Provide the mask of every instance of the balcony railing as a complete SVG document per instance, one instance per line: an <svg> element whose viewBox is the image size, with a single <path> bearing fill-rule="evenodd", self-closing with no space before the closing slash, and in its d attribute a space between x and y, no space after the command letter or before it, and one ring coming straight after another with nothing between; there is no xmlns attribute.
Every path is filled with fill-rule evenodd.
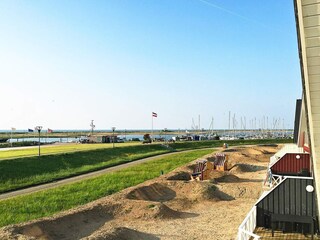
<svg viewBox="0 0 320 240"><path fill-rule="evenodd" d="M247 240L252 239L257 240L261 237L253 233L256 227L256 206L252 206L254 207L251 209L242 223L239 227L238 229L238 233L237 240Z"/></svg>

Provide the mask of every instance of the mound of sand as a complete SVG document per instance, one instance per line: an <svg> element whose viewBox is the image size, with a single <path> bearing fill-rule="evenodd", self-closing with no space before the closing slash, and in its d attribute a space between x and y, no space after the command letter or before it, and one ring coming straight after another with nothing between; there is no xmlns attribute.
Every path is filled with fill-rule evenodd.
<svg viewBox="0 0 320 240"><path fill-rule="evenodd" d="M154 212L154 218L165 219L170 219L179 218L181 217L181 213L170 208L164 204L159 204L161 205L157 205L152 209Z"/></svg>
<svg viewBox="0 0 320 240"><path fill-rule="evenodd" d="M98 229L107 222L113 219L113 214L109 211L113 208L106 209L100 205L99 205L92 208L66 215L56 218L50 219L50 218L40 221L32 222L23 226L16 228L15 231L16 233L25 235L25 236L37 239L57 239L61 240L74 239L79 239L89 235Z"/></svg>
<svg viewBox="0 0 320 240"><path fill-rule="evenodd" d="M253 185L249 183L244 183L240 186L237 184L231 184L233 185L228 184L226 185L220 186L220 191L235 199L243 198L250 199L258 199L260 195L260 191L256 189L258 185Z"/></svg>
<svg viewBox="0 0 320 240"><path fill-rule="evenodd" d="M231 149L226 149L222 151L224 152L239 152L242 150L239 148L233 148Z"/></svg>
<svg viewBox="0 0 320 240"><path fill-rule="evenodd" d="M246 147L248 148L243 147L239 148L226 149L222 152L226 152L228 156L228 169L231 169L235 164L240 163L254 164L256 162L269 162L269 159L271 155L278 151L278 147L271 147L267 146L263 147L259 147L255 146L256 147Z"/></svg>
<svg viewBox="0 0 320 240"><path fill-rule="evenodd" d="M153 183L153 184L147 186L143 186L135 189L128 193L127 196L128 199L151 201L153 201L162 202L171 200L175 198L177 194L173 190L162 184L157 183Z"/></svg>
<svg viewBox="0 0 320 240"><path fill-rule="evenodd" d="M273 149L278 147L280 145L276 144L260 144L257 146L262 147L268 147L273 148Z"/></svg>
<svg viewBox="0 0 320 240"><path fill-rule="evenodd" d="M228 172L224 171L211 171L209 175L210 179L214 180L214 181L211 182L215 182L216 179L220 178L228 174Z"/></svg>
<svg viewBox="0 0 320 240"><path fill-rule="evenodd" d="M237 164L231 168L229 172L232 173L237 173L237 174L241 173L250 172L254 172L264 170L266 169L266 167L254 165L248 164Z"/></svg>
<svg viewBox="0 0 320 240"><path fill-rule="evenodd" d="M195 164L191 164L187 166L187 169L192 171L196 168L197 164L193 163Z"/></svg>
<svg viewBox="0 0 320 240"><path fill-rule="evenodd" d="M132 239L151 240L157 240L161 238L156 237L151 234L149 234L135 230L129 228L123 227L117 227L110 230L106 233L105 233L101 236L93 236L86 239L90 240L125 240Z"/></svg>
<svg viewBox="0 0 320 240"><path fill-rule="evenodd" d="M204 193L203 192L203 197L209 200L224 201L230 201L235 199L235 198L228 194L223 191L220 190L219 187L218 187L214 185L210 185L212 186L208 186L208 187Z"/></svg>
<svg viewBox="0 0 320 240"><path fill-rule="evenodd" d="M218 182L227 182L225 183L238 182L242 180L238 177L232 174L227 174L225 175L215 179Z"/></svg>
<svg viewBox="0 0 320 240"><path fill-rule="evenodd" d="M230 168L234 165L241 162L244 163L246 163L253 162L253 158L252 160L251 156L241 152L236 152L228 154L228 168Z"/></svg>
<svg viewBox="0 0 320 240"><path fill-rule="evenodd" d="M176 180L187 181L191 180L191 178L190 173L182 171L178 172L176 172L171 175L168 178L167 176L167 180Z"/></svg>
<svg viewBox="0 0 320 240"><path fill-rule="evenodd" d="M244 153L242 154L253 155L262 155L263 153L262 151L255 148L248 148L242 152Z"/></svg>

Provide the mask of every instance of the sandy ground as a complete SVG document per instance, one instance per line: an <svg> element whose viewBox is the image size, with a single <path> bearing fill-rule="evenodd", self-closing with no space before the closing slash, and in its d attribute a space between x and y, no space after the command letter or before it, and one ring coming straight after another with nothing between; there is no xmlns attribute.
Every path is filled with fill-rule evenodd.
<svg viewBox="0 0 320 240"><path fill-rule="evenodd" d="M153 240L161 239L165 240L188 239L215 239L220 240L235 239L238 227L261 193L269 158L281 148L276 145L263 146L242 147L226 149L225 153L228 157L228 171L224 172L212 171L210 180L201 181L190 181L190 175L195 165L195 161L168 174L122 191L118 193L98 200L77 208L61 213L49 218L45 218L21 224L8 226L0 229L0 239L54 239L65 240L69 239L104 240L140 239ZM205 157L211 159L214 154Z"/></svg>

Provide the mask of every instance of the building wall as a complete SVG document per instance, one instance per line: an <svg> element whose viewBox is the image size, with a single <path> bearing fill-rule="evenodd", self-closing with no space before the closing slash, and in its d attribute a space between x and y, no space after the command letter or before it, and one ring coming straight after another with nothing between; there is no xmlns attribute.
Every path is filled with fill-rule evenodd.
<svg viewBox="0 0 320 240"><path fill-rule="evenodd" d="M301 67L302 81L304 100L304 104L306 115L308 133L309 145L311 151L312 165L315 182L317 197L318 195L318 206L320 206L320 159L319 161L320 153L320 0L295 0L295 5L298 39L300 63Z"/></svg>
<svg viewBox="0 0 320 240"><path fill-rule="evenodd" d="M287 153L271 167L271 170L273 174L289 175L296 175L304 169L307 169L310 174L310 155L306 153Z"/></svg>
<svg viewBox="0 0 320 240"><path fill-rule="evenodd" d="M287 178L267 195L261 200L256 204L257 208L257 227L270 227L270 213L279 214L295 215L304 216L309 216L316 217L317 214L315 200L315 192L307 192L305 188L309 185L314 186L313 179L309 178Z"/></svg>

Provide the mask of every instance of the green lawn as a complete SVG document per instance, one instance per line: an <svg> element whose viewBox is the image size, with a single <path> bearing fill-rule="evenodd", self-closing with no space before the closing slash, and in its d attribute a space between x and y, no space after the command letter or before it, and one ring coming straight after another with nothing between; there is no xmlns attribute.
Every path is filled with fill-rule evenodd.
<svg viewBox="0 0 320 240"><path fill-rule="evenodd" d="M173 148L178 151L183 150L200 148L215 147L221 147L224 142L227 142L230 146L239 145L259 144L276 143L288 143L293 141L289 139L263 139L261 140L247 140L215 141L193 141L170 143L169 145ZM112 144L66 144L64 145L57 145L41 146L41 155L45 155L65 153L72 152L94 150L99 149L112 148ZM23 157L38 156L38 147L33 148L8 150L4 151L0 151L0 160L7 159L14 159L19 157ZM142 142L129 142L125 143L115 143L116 148L120 148L125 147L137 145L142 145Z"/></svg>
<svg viewBox="0 0 320 240"><path fill-rule="evenodd" d="M169 172L178 167L213 151L211 150L197 150L186 153L180 153L176 155L165 157L125 169L98 177L68 185L27 195L0 201L0 226L5 226L11 224L18 223L46 216L87 203L102 197L112 194L128 187L136 185L145 181L159 176L161 170L165 173Z"/></svg>
<svg viewBox="0 0 320 240"><path fill-rule="evenodd" d="M0 169L1 173L0 178L0 193L48 182L77 175L88 172L121 164L150 156L152 156L176 150L180 151L190 149L221 147L223 142L227 142L230 146L236 145L240 145L278 143L288 142L288 140L237 140L233 141L216 141L178 142L170 144L171 150L167 149L162 146L157 144L143 145L142 144L129 146L122 143L118 144L116 148L110 148L113 144L79 144L48 147L42 147L42 152L49 154L39 157L30 157L38 149L32 149L0 152L0 157L4 154L11 154L16 157L0 161ZM20 155L29 157L18 157Z"/></svg>
<svg viewBox="0 0 320 240"><path fill-rule="evenodd" d="M114 146L111 144L66 144L62 145L45 145L41 146L41 155L55 154L62 153L81 151L95 150L98 149L111 148ZM0 151L0 160L3 159L12 159L20 157L38 156L38 148L36 147L31 147L33 148L19 149L14 149L10 150ZM119 148L137 145L141 145L141 143L137 142L129 142L125 143L115 143L115 147Z"/></svg>
<svg viewBox="0 0 320 240"><path fill-rule="evenodd" d="M178 151L189 149L206 148L222 147L223 143L227 143L229 146L248 145L269 144L276 144L291 143L294 141L291 139L256 139L252 140L224 140L204 141L195 141L177 142L169 144L172 148Z"/></svg>
<svg viewBox="0 0 320 240"><path fill-rule="evenodd" d="M36 157L19 158L0 161L0 193L29 186L48 182L92 171L117 165L143 158L169 152L169 150L160 145L139 145L137 146L133 146L118 148L108 148L86 151L41 156L40 158Z"/></svg>

